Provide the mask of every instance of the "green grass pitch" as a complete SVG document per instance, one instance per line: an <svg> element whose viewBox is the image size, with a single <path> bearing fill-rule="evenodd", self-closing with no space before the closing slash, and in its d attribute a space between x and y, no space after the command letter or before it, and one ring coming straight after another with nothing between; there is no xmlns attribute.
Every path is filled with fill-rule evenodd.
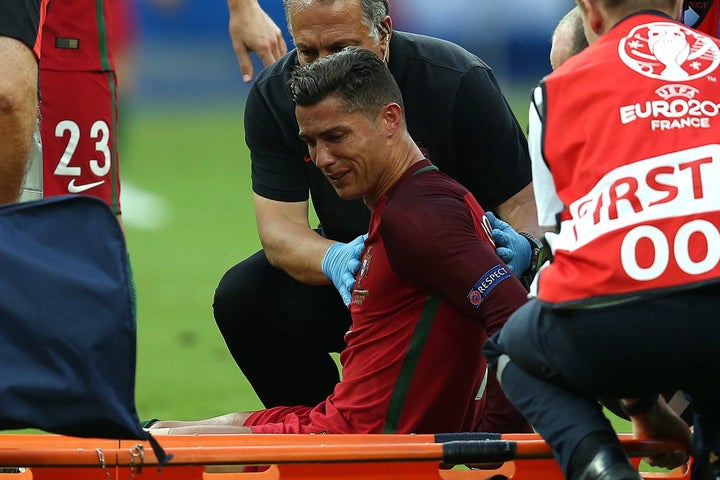
<svg viewBox="0 0 720 480"><path fill-rule="evenodd" d="M122 163L121 176L123 180L162 199L164 219L153 228L137 228L128 220L126 232L138 293L138 327L136 401L140 418L197 419L238 410L259 408L261 404L229 354L212 317L212 301L214 290L223 273L238 261L260 248L256 230L249 179L250 162L244 139L241 108L234 110L164 110L136 112L125 126L121 153ZM130 202L123 207L128 218L146 214L147 205Z"/></svg>

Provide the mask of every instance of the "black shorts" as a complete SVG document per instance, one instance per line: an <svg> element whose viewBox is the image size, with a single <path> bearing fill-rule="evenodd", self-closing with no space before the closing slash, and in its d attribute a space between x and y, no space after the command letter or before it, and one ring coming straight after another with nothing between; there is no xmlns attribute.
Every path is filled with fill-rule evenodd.
<svg viewBox="0 0 720 480"><path fill-rule="evenodd" d="M581 310L544 308L536 301L528 302L515 312L503 327L498 336L491 339L488 347L509 355L513 362L528 373L544 380L580 391L594 397L639 397L654 393L679 390L714 398L720 398L720 385L714 380L720 373L720 357L717 352L718 312L720 308L720 283L707 285L600 308Z"/></svg>
<svg viewBox="0 0 720 480"><path fill-rule="evenodd" d="M37 38L40 21L40 12L41 0L5 0L0 3L0 36L4 36L14 38L21 41L33 50Z"/></svg>

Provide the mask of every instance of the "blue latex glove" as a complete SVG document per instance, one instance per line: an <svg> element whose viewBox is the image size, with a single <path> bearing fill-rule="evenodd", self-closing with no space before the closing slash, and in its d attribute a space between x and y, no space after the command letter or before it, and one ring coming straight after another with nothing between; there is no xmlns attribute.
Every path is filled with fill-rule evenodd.
<svg viewBox="0 0 720 480"><path fill-rule="evenodd" d="M322 261L322 271L325 276L332 281L336 288L339 292L346 306L348 306L352 297L352 290L355 284L355 275L358 271L360 267L360 257L364 248L364 244L367 234L360 236L348 243L334 243L327 251Z"/></svg>
<svg viewBox="0 0 720 480"><path fill-rule="evenodd" d="M532 255L532 249L528 240L518 233L507 223L498 219L490 212L486 212L486 216L490 222L492 229L492 236L496 246L496 253L500 258L513 272L516 276L520 276L529 268Z"/></svg>

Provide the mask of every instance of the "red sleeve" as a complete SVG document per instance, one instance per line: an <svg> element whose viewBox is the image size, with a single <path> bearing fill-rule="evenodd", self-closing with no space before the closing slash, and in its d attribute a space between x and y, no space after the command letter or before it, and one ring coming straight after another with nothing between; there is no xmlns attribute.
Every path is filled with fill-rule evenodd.
<svg viewBox="0 0 720 480"><path fill-rule="evenodd" d="M256 434L286 434L323 433L321 430L317 431L312 430L312 423L310 420L310 415L313 407L305 406L296 406L288 407L280 406L256 411L245 420L244 425L248 427Z"/></svg>
<svg viewBox="0 0 720 480"><path fill-rule="evenodd" d="M495 253L494 247L482 239L473 220L473 212L462 196L464 192L434 191L439 193L430 193L426 187L420 197L405 195L388 203L379 228L387 249L390 265L398 274L425 287L429 290L439 292L451 304L469 314L483 318L490 335L498 330L510 314L527 301L527 292ZM478 205L476 215L484 215Z"/></svg>

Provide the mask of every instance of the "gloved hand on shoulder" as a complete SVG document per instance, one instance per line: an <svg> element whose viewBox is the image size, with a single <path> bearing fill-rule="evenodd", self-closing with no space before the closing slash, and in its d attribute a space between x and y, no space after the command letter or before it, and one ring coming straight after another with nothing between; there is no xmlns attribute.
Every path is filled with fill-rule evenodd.
<svg viewBox="0 0 720 480"><path fill-rule="evenodd" d="M352 298L352 290L355 284L355 275L358 271L360 267L360 257L364 248L364 244L367 234L359 236L349 243L344 243L338 242L331 245L323 258L321 267L324 275L331 280L340 294L346 306L348 306Z"/></svg>
<svg viewBox="0 0 720 480"><path fill-rule="evenodd" d="M490 222L492 229L492 236L496 246L496 253L500 258L512 271L518 277L522 275L530 266L532 255L532 249L528 240L517 232L507 223L498 219L490 212L486 212L486 216Z"/></svg>

